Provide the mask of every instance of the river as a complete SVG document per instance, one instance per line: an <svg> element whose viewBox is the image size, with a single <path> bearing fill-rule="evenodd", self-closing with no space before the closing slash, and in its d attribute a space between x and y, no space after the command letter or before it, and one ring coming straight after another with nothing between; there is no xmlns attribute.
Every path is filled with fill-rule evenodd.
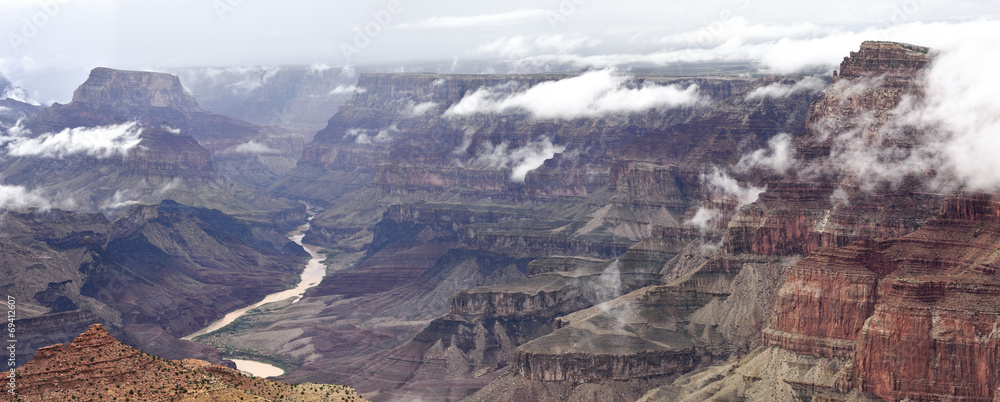
<svg viewBox="0 0 1000 402"><path fill-rule="evenodd" d="M293 303L299 301L308 289L319 284L326 274L326 268L321 262L326 258L321 252L321 247L302 244L305 233L311 227L308 222L288 234L288 238L305 249L311 257L301 275L298 284L293 288L268 295L262 301L247 307L229 313L222 318L197 331L181 339L190 340L196 337L216 331L235 321L249 311L268 303L284 300L294 297ZM266 377L282 375L284 371L276 366L254 361L238 359L229 359L236 363L238 369L252 374L258 377ZM311 214L309 220L311 221L315 215Z"/></svg>

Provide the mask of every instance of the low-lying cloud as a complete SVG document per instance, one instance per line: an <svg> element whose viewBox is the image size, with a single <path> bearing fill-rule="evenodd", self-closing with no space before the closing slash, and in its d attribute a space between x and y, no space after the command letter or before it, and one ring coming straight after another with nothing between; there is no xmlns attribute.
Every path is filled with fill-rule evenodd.
<svg viewBox="0 0 1000 402"><path fill-rule="evenodd" d="M126 155L129 151L139 145L143 128L134 122L105 126L68 128L56 133L46 133L30 138L30 132L19 126L7 130L7 136L0 138L0 142L6 142L5 150L9 156L24 156L54 158L61 158L77 155L85 155L101 158L109 158Z"/></svg>
<svg viewBox="0 0 1000 402"><path fill-rule="evenodd" d="M508 167L512 169L510 180L516 182L524 182L527 173L542 166L545 161L566 150L566 145L555 145L550 138L544 137L538 140L530 142L519 148L510 149L510 145L507 141L497 145L488 142L483 144L472 163L476 166L500 169Z"/></svg>
<svg viewBox="0 0 1000 402"><path fill-rule="evenodd" d="M354 85L339 85L329 92L330 95L350 95L364 93L367 91L365 88L358 87Z"/></svg>
<svg viewBox="0 0 1000 402"><path fill-rule="evenodd" d="M48 199L42 195L40 191L34 190L28 190L22 186L0 185L0 209L5 210L21 210L31 208L38 208L44 210L50 209L52 205Z"/></svg>
<svg viewBox="0 0 1000 402"><path fill-rule="evenodd" d="M252 140L250 141L236 146L230 147L218 153L222 155L255 155L276 154L280 152L265 144Z"/></svg>
<svg viewBox="0 0 1000 402"><path fill-rule="evenodd" d="M766 187L746 186L741 185L737 180L729 176L729 174L718 168L714 168L712 173L702 175L702 179L709 191L713 193L713 198L718 199L732 199L736 201L737 205L737 209L757 201L760 194L766 191Z"/></svg>
<svg viewBox="0 0 1000 402"><path fill-rule="evenodd" d="M539 119L568 120L585 117L593 117L607 114L640 112L660 108L673 108L693 106L702 100L696 84L684 88L674 85L660 86L647 83L637 84L629 77L608 69L589 72L576 77L540 83L522 92L511 94L495 89L481 88L468 95L445 112L445 116L466 116L481 113L502 113L516 111L526 112Z"/></svg>
<svg viewBox="0 0 1000 402"><path fill-rule="evenodd" d="M356 128L349 129L345 132L344 139L349 139L353 138L356 144L369 145L385 144L393 141L395 139L392 134L400 132L400 131L395 124L387 128L378 130L374 129Z"/></svg>
<svg viewBox="0 0 1000 402"><path fill-rule="evenodd" d="M795 150L791 140L792 136L786 133L782 133L771 138L768 142L768 148L764 149L759 149L748 154L743 155L736 166L736 170L740 172L746 172L756 167L762 167L770 170L776 173L783 174L787 173L795 164Z"/></svg>
<svg viewBox="0 0 1000 402"><path fill-rule="evenodd" d="M749 99L775 98L785 98L791 95L799 93L817 93L822 91L827 85L826 81L819 77L813 76L808 76L792 84L787 84L779 82L773 83L766 86L760 87L749 93L746 98Z"/></svg>
<svg viewBox="0 0 1000 402"><path fill-rule="evenodd" d="M413 103L409 109L411 115L416 116L421 116L426 114L431 111L439 105L435 102L429 102Z"/></svg>

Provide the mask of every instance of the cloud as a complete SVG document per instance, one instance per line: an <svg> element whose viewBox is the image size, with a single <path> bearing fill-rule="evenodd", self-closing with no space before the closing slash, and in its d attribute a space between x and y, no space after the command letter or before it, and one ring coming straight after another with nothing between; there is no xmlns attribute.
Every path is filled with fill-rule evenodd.
<svg viewBox="0 0 1000 402"><path fill-rule="evenodd" d="M423 102L418 104L413 104L410 110L410 114L416 116L424 115L436 107L438 104L434 102Z"/></svg>
<svg viewBox="0 0 1000 402"><path fill-rule="evenodd" d="M377 131L376 135L370 135L377 130L358 128L353 128L346 131L344 139L354 138L356 144L371 145L382 144L390 142L394 140L391 134L400 132L396 125L391 126Z"/></svg>
<svg viewBox="0 0 1000 402"><path fill-rule="evenodd" d="M837 26L818 26L810 24L776 25L751 25L739 17L723 21L721 29L706 33L704 28L680 33L663 38L633 40L629 47L643 49L632 53L607 53L603 54L557 53L527 56L512 62L520 71L549 71L559 69L609 68L618 67L664 66L692 62L735 62L756 63L763 72L783 74L836 70L843 57L865 40L889 40L918 44L944 50L958 49L971 38L991 38L1000 28L1000 20L987 20L956 22L913 22L862 28Z"/></svg>
<svg viewBox="0 0 1000 402"><path fill-rule="evenodd" d="M314 63L309 66L309 68L310 72L317 73L322 73L333 68L333 66L331 66L325 63Z"/></svg>
<svg viewBox="0 0 1000 402"><path fill-rule="evenodd" d="M244 154L248 155L276 154L280 152L266 145L253 140L250 141L236 146L230 147L218 153L224 155Z"/></svg>
<svg viewBox="0 0 1000 402"><path fill-rule="evenodd" d="M766 168L780 174L784 174L796 164L794 158L795 150L790 135L786 133L782 133L773 137L769 140L767 149L760 149L748 154L742 156L736 166L736 170L740 172L746 172L757 166Z"/></svg>
<svg viewBox="0 0 1000 402"><path fill-rule="evenodd" d="M176 177L166 182L160 187L154 191L153 195L158 197L163 196L172 191L176 189L181 188L184 184L184 179L180 177Z"/></svg>
<svg viewBox="0 0 1000 402"><path fill-rule="evenodd" d="M329 92L330 95L343 95L364 93L367 91L365 88L361 88L354 85L339 85Z"/></svg>
<svg viewBox="0 0 1000 402"><path fill-rule="evenodd" d="M456 16L434 17L411 23L404 23L396 25L396 29L439 28L486 28L507 26L536 21L545 20L551 11L538 9L523 9L503 13L468 16Z"/></svg>
<svg viewBox="0 0 1000 402"><path fill-rule="evenodd" d="M52 206L49 200L36 190L29 191L24 186L18 186L0 185L0 209L7 210L21 210L29 208L38 208L44 210L49 210Z"/></svg>
<svg viewBox="0 0 1000 402"><path fill-rule="evenodd" d="M129 192L126 190L117 190L111 200L107 200L100 205L100 208L105 211L127 208L140 202L136 200L130 200L128 195L125 195Z"/></svg>
<svg viewBox="0 0 1000 402"><path fill-rule="evenodd" d="M698 30L679 33L653 40L654 43L675 47L703 47L716 46L733 39L738 39L746 43L759 43L791 38L810 38L826 36L830 30L815 24L806 22L786 25L782 24L773 25L759 24L750 24L746 18L739 16L722 21L717 21L714 26L708 26Z"/></svg>
<svg viewBox="0 0 1000 402"><path fill-rule="evenodd" d="M481 45L474 50L472 54L493 54L508 58L514 58L523 57L528 55L533 51L529 38L525 36L517 36L513 37L502 37L488 43Z"/></svg>
<svg viewBox="0 0 1000 402"><path fill-rule="evenodd" d="M0 100L9 99L38 106L41 104L31 98L27 91L14 85L2 75L0 75Z"/></svg>
<svg viewBox="0 0 1000 402"><path fill-rule="evenodd" d="M698 228L703 234L714 229L723 217L722 211L714 208L708 208L701 206L692 218L684 222L685 225L692 226Z"/></svg>
<svg viewBox="0 0 1000 402"><path fill-rule="evenodd" d="M227 72L242 76L242 79L228 85L236 92L247 92L252 91L261 87L274 77L281 71L281 67L254 67L250 68L238 67L229 68Z"/></svg>
<svg viewBox="0 0 1000 402"><path fill-rule="evenodd" d="M671 108L692 106L702 100L695 84L684 88L673 85L661 86L644 83L639 85L630 77L618 74L612 70L600 70L586 73L576 77L540 83L520 93L506 94L496 89L480 88L445 111L445 116L464 116L481 113L502 113L510 111L524 111L540 119L571 119L617 113L640 112L656 108Z"/></svg>
<svg viewBox="0 0 1000 402"><path fill-rule="evenodd" d="M502 37L481 45L472 51L472 54L498 56L511 59L524 57L533 54L542 54L547 52L559 54L569 53L584 48L596 46L602 41L584 36L576 35L543 35L532 40L529 36Z"/></svg>
<svg viewBox="0 0 1000 402"><path fill-rule="evenodd" d="M737 209L741 208L746 205L756 202L760 194L766 191L766 187L759 187L753 186L745 187L739 184L737 180L731 177L724 171L718 168L714 168L712 174L703 174L702 179L708 189L712 192L725 198L731 198L737 200Z"/></svg>
<svg viewBox="0 0 1000 402"><path fill-rule="evenodd" d="M813 76L808 76L792 84L787 84L779 82L773 83L766 86L756 88L746 96L746 99L779 98L784 98L794 94L803 92L810 93L817 93L822 91L827 85L826 81L819 77Z"/></svg>
<svg viewBox="0 0 1000 402"><path fill-rule="evenodd" d="M0 138L0 141L7 142L6 151L9 156L31 156L51 158L60 158L80 154L101 158L109 158L117 156L124 156L130 150L139 145L141 133L143 128L134 122L105 126L68 128L58 133L47 133L32 137L27 137L31 133L19 127L8 129L6 137Z"/></svg>
<svg viewBox="0 0 1000 402"><path fill-rule="evenodd" d="M566 146L553 144L550 138L544 137L539 140L530 142L519 148L510 150L508 141L497 145L488 142L483 144L476 157L471 163L475 166L499 169L511 167L512 171L510 179L515 182L524 182L527 173L543 165L545 161L566 150ZM472 137L467 130L467 138Z"/></svg>

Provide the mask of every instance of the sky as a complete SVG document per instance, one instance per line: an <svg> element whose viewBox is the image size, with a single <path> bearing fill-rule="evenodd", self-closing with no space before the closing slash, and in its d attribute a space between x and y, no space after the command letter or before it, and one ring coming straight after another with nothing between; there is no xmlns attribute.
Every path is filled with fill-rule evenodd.
<svg viewBox="0 0 1000 402"><path fill-rule="evenodd" d="M583 70L706 61L746 61L758 63L762 72L787 73L819 68L832 68L863 40L894 40L947 49L972 36L993 35L1000 26L1000 9L991 1L952 2L929 0L807 2L768 0L713 0L694 2L571 0L480 2L461 0L322 1L308 0L3 0L0 4L0 73L43 103L66 102L91 69L100 66L124 69L160 70L180 67L286 65L362 66L369 65L413 65L430 62L459 64L479 60L492 61L533 71L574 68Z"/></svg>

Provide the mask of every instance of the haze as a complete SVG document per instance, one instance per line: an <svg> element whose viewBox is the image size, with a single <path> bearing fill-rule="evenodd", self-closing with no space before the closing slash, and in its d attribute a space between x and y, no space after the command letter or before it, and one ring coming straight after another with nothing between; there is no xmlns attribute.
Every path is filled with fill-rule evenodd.
<svg viewBox="0 0 1000 402"><path fill-rule="evenodd" d="M538 71L616 67L625 68L647 64L661 66L679 62L720 60L757 62L764 71L787 72L833 68L845 54L866 39L894 40L948 48L972 32L996 32L998 12L991 2L949 2L929 0L910 0L873 4L867 1L801 2L766 0L731 0L668 4L655 1L560 0L540 1L476 2L445 0L321 2L294 0L281 2L257 0L7 0L0 4L0 22L6 31L0 49L0 72L41 103L69 101L73 90L94 66L153 70L200 66L292 65L336 66L377 64L410 71L428 63L445 63L458 71L465 62L495 61L499 71Z"/></svg>

